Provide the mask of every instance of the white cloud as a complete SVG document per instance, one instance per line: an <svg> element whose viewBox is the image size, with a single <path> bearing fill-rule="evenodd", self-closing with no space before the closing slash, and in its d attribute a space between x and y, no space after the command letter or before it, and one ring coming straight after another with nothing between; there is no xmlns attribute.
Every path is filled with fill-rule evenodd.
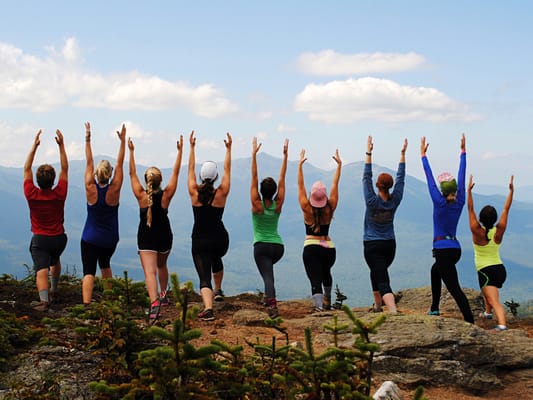
<svg viewBox="0 0 533 400"><path fill-rule="evenodd" d="M279 132L292 132L296 131L296 128L291 126L286 125L282 123L281 123L277 126L276 130Z"/></svg>
<svg viewBox="0 0 533 400"><path fill-rule="evenodd" d="M271 111L263 111L257 113L257 118L260 120L267 120L272 118L273 114L273 112Z"/></svg>
<svg viewBox="0 0 533 400"><path fill-rule="evenodd" d="M349 79L342 81L333 81L323 84L309 84L296 97L294 101L294 109L299 112L306 112L311 120L321 121L331 123L350 123L361 120L376 120L397 122L406 121L426 121L439 122L451 120L470 121L481 118L469 110L467 106L455 101L436 89L423 87L403 86L391 80L366 77L357 79Z"/></svg>
<svg viewBox="0 0 533 400"><path fill-rule="evenodd" d="M136 72L126 72L104 75L84 70L81 61L81 51L75 38L68 38L60 51L48 47L49 57L41 58L26 54L20 49L8 44L0 43L0 108L25 108L39 112L52 110L65 105L81 107L103 108L125 110L157 110L177 108L184 108L201 117L214 118L238 111L239 107L224 96L223 92L212 84L207 83L197 86L192 86L185 82L174 82Z"/></svg>
<svg viewBox="0 0 533 400"><path fill-rule="evenodd" d="M422 56L413 52L405 53L383 53L379 52L373 53L343 54L338 53L332 50L324 50L317 53L309 52L304 53L297 58L297 65L300 70L306 74L324 76L335 76L342 75L347 76L374 73L386 73L403 71L415 69L425 62L425 58Z"/></svg>
<svg viewBox="0 0 533 400"><path fill-rule="evenodd" d="M139 139L145 141L149 141L153 137L154 133L143 128L138 124L131 121L124 121L126 128L126 138ZM114 131L111 131L109 135L115 138L117 137L116 132L121 130L122 124L119 124Z"/></svg>

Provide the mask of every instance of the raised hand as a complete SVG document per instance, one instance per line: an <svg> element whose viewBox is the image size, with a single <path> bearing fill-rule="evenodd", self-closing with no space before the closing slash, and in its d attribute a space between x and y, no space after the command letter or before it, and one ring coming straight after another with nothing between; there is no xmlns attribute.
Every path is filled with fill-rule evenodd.
<svg viewBox="0 0 533 400"><path fill-rule="evenodd" d="M369 135L367 141L367 153L371 153L373 149L373 145L372 136Z"/></svg>
<svg viewBox="0 0 533 400"><path fill-rule="evenodd" d="M195 146L196 142L196 138L194 136L194 130L193 130L190 135L189 140L190 146L193 147Z"/></svg>
<svg viewBox="0 0 533 400"><path fill-rule="evenodd" d="M225 147L228 149L231 149L232 142L232 138L229 132L227 134L227 139L224 140Z"/></svg>
<svg viewBox="0 0 533 400"><path fill-rule="evenodd" d="M465 135L466 134L462 133L461 140L461 151L464 152L466 151L466 142Z"/></svg>
<svg viewBox="0 0 533 400"><path fill-rule="evenodd" d="M262 143L257 144L257 137L254 137L253 140L253 147L252 154L255 155L258 153L262 144Z"/></svg>
<svg viewBox="0 0 533 400"><path fill-rule="evenodd" d="M57 144L60 146L64 144L64 140L63 135L59 129L56 130L56 135L55 139Z"/></svg>
<svg viewBox="0 0 533 400"><path fill-rule="evenodd" d="M129 138L128 141L128 149L132 152L133 152L135 148L134 149L134 144L131 138Z"/></svg>
<svg viewBox="0 0 533 400"><path fill-rule="evenodd" d="M340 150L336 149L335 155L332 156L332 158L336 161L337 165L341 165L342 163L339 153L339 151Z"/></svg>
<svg viewBox="0 0 533 400"><path fill-rule="evenodd" d="M404 142L401 150L401 154L405 154L406 150L408 146L408 141L406 137L404 140Z"/></svg>
<svg viewBox="0 0 533 400"><path fill-rule="evenodd" d="M126 137L126 129L125 124L122 124L122 127L120 132L118 131L116 131L118 137L120 141L124 141Z"/></svg>
<svg viewBox="0 0 533 400"><path fill-rule="evenodd" d="M300 157L299 164L301 165L308 159L305 156L305 149L302 149L300 153Z"/></svg>
<svg viewBox="0 0 533 400"><path fill-rule="evenodd" d="M181 151L183 148L183 135L180 135L179 140L177 142L177 147L178 151Z"/></svg>
<svg viewBox="0 0 533 400"><path fill-rule="evenodd" d="M287 139L285 139L283 149L283 155L286 156L288 155L288 148L289 140Z"/></svg>
<svg viewBox="0 0 533 400"><path fill-rule="evenodd" d="M420 150L421 156L425 156L429 146L429 143L426 143L426 139L424 135L421 139Z"/></svg>
<svg viewBox="0 0 533 400"><path fill-rule="evenodd" d="M85 131L86 129L85 137L86 141L90 141L91 135L91 129L90 122L85 122Z"/></svg>
<svg viewBox="0 0 533 400"><path fill-rule="evenodd" d="M470 175L469 180L468 187L468 191L471 191L475 185L475 183L473 181L473 175Z"/></svg>

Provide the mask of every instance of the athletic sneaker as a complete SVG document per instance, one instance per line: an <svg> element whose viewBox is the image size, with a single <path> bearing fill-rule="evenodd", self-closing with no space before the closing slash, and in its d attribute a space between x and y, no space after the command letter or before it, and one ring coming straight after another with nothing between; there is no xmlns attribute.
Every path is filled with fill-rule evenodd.
<svg viewBox="0 0 533 400"><path fill-rule="evenodd" d="M154 320L158 318L160 313L160 303L159 299L157 299L151 304L149 312L149 319Z"/></svg>
<svg viewBox="0 0 533 400"><path fill-rule="evenodd" d="M427 315L434 316L440 316L440 312L437 310L431 310L427 312Z"/></svg>
<svg viewBox="0 0 533 400"><path fill-rule="evenodd" d="M505 326L498 325L492 329L491 330L492 333L497 333L505 331L506 331L509 329Z"/></svg>
<svg viewBox="0 0 533 400"><path fill-rule="evenodd" d="M198 318L204 321L211 321L215 320L214 314L212 309L206 309L198 314Z"/></svg>
<svg viewBox="0 0 533 400"><path fill-rule="evenodd" d="M277 302L275 298L271 298L266 301L267 307L267 312L269 316L269 318L275 318L279 316L279 312L277 306Z"/></svg>
<svg viewBox="0 0 533 400"><path fill-rule="evenodd" d="M32 301L30 304L30 305L34 310L43 312L47 312L49 309L49 302L41 301Z"/></svg>
<svg viewBox="0 0 533 400"><path fill-rule="evenodd" d="M492 313L488 313L484 311L485 312L480 313L479 316L480 318L489 320L493 319L493 315Z"/></svg>
<svg viewBox="0 0 533 400"><path fill-rule="evenodd" d="M224 294L222 290L223 289L217 289L214 293L214 301L221 302L219 301L224 301Z"/></svg>
<svg viewBox="0 0 533 400"><path fill-rule="evenodd" d="M163 306L169 306L170 304L170 302L167 295L169 293L166 291L164 291L160 293L159 297L160 305Z"/></svg>

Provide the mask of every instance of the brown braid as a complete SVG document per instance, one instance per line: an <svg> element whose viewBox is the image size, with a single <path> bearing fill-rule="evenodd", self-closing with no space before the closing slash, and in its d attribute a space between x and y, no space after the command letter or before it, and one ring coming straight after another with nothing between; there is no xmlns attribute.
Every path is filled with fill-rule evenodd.
<svg viewBox="0 0 533 400"><path fill-rule="evenodd" d="M331 211L331 207L328 200L325 206L321 208L313 207L312 206L313 216L314 223L313 221L312 229L314 233L318 234L320 231L321 220L322 220L325 214L326 208Z"/></svg>

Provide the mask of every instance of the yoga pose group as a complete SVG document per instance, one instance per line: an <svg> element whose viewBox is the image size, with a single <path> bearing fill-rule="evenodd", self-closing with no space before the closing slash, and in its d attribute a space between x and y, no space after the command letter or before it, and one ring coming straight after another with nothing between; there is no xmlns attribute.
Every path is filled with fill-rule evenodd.
<svg viewBox="0 0 533 400"><path fill-rule="evenodd" d="M461 138L459 171L456 179L449 173L441 173L435 181L427 156L428 144L423 136L420 145L420 154L433 207L433 256L436 260L431 268L432 303L427 314L438 316L442 281L453 297L467 322L473 323L474 319L468 301L459 284L456 264L461 256L461 246L456 237L457 226L464 205L467 201L477 271L486 309L479 317L490 319L494 313L498 324L494 331L506 330L505 312L499 300L499 291L506 278L506 270L498 253L506 227L514 189L512 176L509 185L509 193L499 220L495 207L485 206L477 217L474 210L472 191L474 184L470 175L467 194L465 188L466 160L466 141L464 133ZM193 130L189 137L188 187L194 219L191 238L191 254L198 276L203 309L197 316L206 321L214 320L213 301L222 301L223 257L229 249L229 236L222 219L230 189L232 136L228 133L224 142L226 150L222 175L219 186L214 186L219 177L217 163L208 160L201 165L198 183L195 168L195 152L196 138ZM68 184L68 162L62 133L57 129L55 139L59 147L61 170L55 187L55 170L49 163L39 166L36 173L37 187L33 181L32 165L42 132L37 133L24 166L24 192L29 205L32 234L30 247L39 298L33 305L37 310L46 311L56 298L61 270L60 257L67 243L67 237L63 228L64 208ZM144 271L146 288L150 300L149 319L157 320L161 307L169 304L167 293L169 277L167 262L172 247L173 237L168 210L177 188L183 150L183 136L177 142L177 154L168 184L163 188L161 170L152 166L144 172L144 186L137 176L133 140L128 140L130 186L139 206L139 223L137 235L138 254ZM124 124L117 134L120 144L115 168L106 160L100 161L95 168L91 148L91 126L86 122L85 147L86 159L85 186L87 205L87 217L81 239L81 255L83 267L82 298L84 304L91 303L96 271L99 264L103 280L112 277L110 261L119 241L118 212L126 144L126 128ZM368 136L363 176L363 191L366 207L365 211L363 245L364 257L370 271L370 279L374 300L373 311L396 313L397 309L388 271L396 252L394 217L403 196L405 181L405 155L408 144L404 139L395 180L390 174L381 173L375 182L376 193L372 179L373 138ZM314 182L308 193L304 181L303 167L307 159L303 149L298 164L298 200L302 211L305 230L302 257L305 271L310 283L314 309L318 312L330 309L333 280L331 271L336 259L336 247L329 235L330 224L339 201L338 187L342 164L338 149L332 157L337 164L328 195L326 185L320 181ZM285 198L285 180L288 156L288 140L284 141L281 167L277 183L271 176L259 181L257 159L261 145L254 137L252 145L250 195L253 232L253 255L264 284L264 303L270 318L278 317L274 272L274 266L284 255L284 243L278 231L278 223Z"/></svg>

